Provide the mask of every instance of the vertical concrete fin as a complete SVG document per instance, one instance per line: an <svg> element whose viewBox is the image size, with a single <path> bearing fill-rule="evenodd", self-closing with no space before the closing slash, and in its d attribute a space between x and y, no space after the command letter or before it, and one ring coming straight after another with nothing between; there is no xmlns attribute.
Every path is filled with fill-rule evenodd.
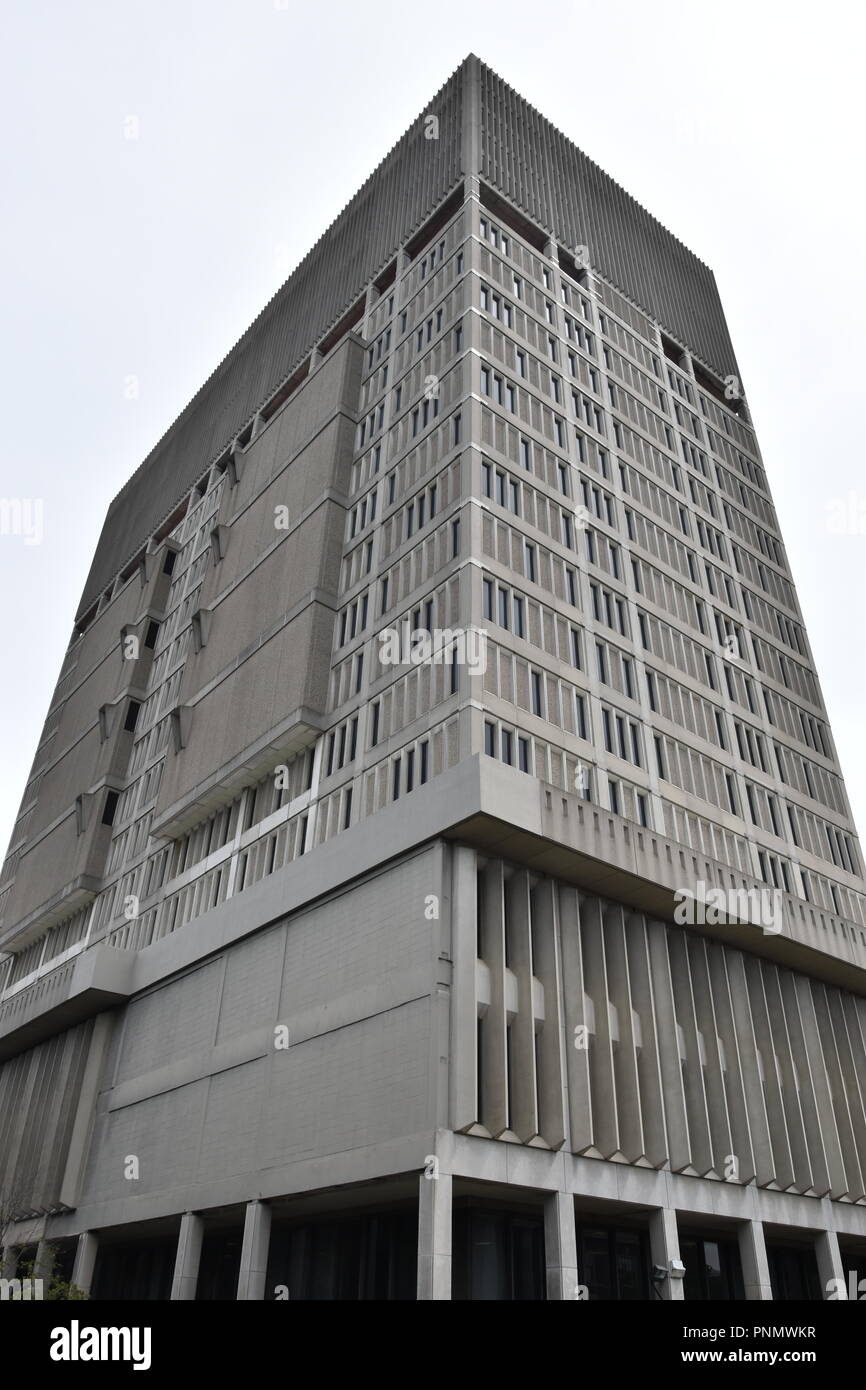
<svg viewBox="0 0 866 1390"><path fill-rule="evenodd" d="M508 1115L507 1034L505 960L504 888L503 866L501 860L487 864L481 876L481 958L488 968L490 981L490 1002L481 1023L481 1050L482 1056L480 1121L495 1138L507 1128Z"/></svg>
<svg viewBox="0 0 866 1390"><path fill-rule="evenodd" d="M618 1039L613 1051L620 1149L630 1163L645 1157L645 1144L643 1131L641 1099L638 1075L638 1054L641 1043L636 1031L625 939L624 913L620 906L612 903L604 912L604 937L608 984L611 1001L616 1009L618 1024Z"/></svg>
<svg viewBox="0 0 866 1390"><path fill-rule="evenodd" d="M594 1030L590 1035L589 1061L592 1084L592 1115L595 1146L604 1157L610 1157L621 1150L614 1065L614 1041L611 1024L610 999L605 952L602 904L598 898L581 899L580 933L584 964L585 989L593 1004Z"/></svg>
<svg viewBox="0 0 866 1390"><path fill-rule="evenodd" d="M653 1166L660 1167L668 1161L668 1142L665 1127L656 1015L653 996L646 923L642 914L628 914L625 920L625 935L632 1000L639 1019L641 1040L637 1063L643 1123L645 1157Z"/></svg>
<svg viewBox="0 0 866 1390"><path fill-rule="evenodd" d="M537 1082L540 1134L551 1148L559 1148L565 1140L564 1047L568 1042L567 1034L564 1038L561 1002L562 987L555 886L552 880L544 879L535 885L531 892L532 945L535 973L543 989L543 1020L534 1020L539 1032L539 1071Z"/></svg>
<svg viewBox="0 0 866 1390"><path fill-rule="evenodd" d="M574 888L560 883L557 893L562 954L565 1040L568 1084L568 1106L571 1150L579 1154L593 1145L592 1098L589 1064L589 1023L585 1008L586 989L584 980L580 934L580 912L578 896Z"/></svg>
<svg viewBox="0 0 866 1390"><path fill-rule="evenodd" d="M515 870L505 884L505 927L509 967L517 982L517 1009L510 1026L510 1092L513 1112L510 1121L510 1128L524 1143L539 1134L533 1001L533 968L530 918L529 877L526 871Z"/></svg>

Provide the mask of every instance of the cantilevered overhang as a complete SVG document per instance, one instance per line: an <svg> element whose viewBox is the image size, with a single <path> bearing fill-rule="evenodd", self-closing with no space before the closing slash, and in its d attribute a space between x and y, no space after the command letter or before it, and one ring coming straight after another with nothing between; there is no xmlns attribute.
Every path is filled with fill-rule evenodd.
<svg viewBox="0 0 866 1390"><path fill-rule="evenodd" d="M0 1060L24 1050L59 1032L124 1001L130 995L135 954L111 946L103 942L95 945L0 1003Z"/></svg>
<svg viewBox="0 0 866 1390"><path fill-rule="evenodd" d="M673 922L679 895L700 883L731 885L731 868L612 814L594 804L478 754L142 950L126 951L100 943L0 1005L0 1058L155 985L366 876L385 864L445 838L574 884L583 891L615 901L663 921ZM782 930L774 934L744 917L702 926L698 922L685 927L866 997L866 955L853 926L783 894ZM747 890L766 887L756 880L737 873L737 884Z"/></svg>
<svg viewBox="0 0 866 1390"><path fill-rule="evenodd" d="M329 717L307 708L298 708L287 716L277 728L264 738L248 746L233 760L218 768L155 819L151 827L151 835L172 839L184 833L214 811L222 807L243 789L314 744L329 722Z"/></svg>
<svg viewBox="0 0 866 1390"><path fill-rule="evenodd" d="M472 760L478 775L478 809L443 831L446 837L474 845L484 852L520 863L539 873L563 879L585 890L672 923L678 907L693 900L697 909L687 922L687 928L866 996L866 953L855 926L785 894L776 894L780 911L771 931L759 914L736 909L736 898L755 900L768 891L764 883L677 842L635 824L573 794L531 778L497 761L479 756ZM716 888L730 890L734 910L720 921L701 909Z"/></svg>
<svg viewBox="0 0 866 1390"><path fill-rule="evenodd" d="M77 876L27 914L25 918L0 928L0 951L8 951L14 947L16 952L24 949L39 938L50 928L92 902L100 889L101 879L91 874L82 874Z"/></svg>
<svg viewBox="0 0 866 1390"><path fill-rule="evenodd" d="M731 883L732 869L497 761L476 755L307 853L135 955L134 992L140 991L249 935L300 910L394 860L437 840L450 839L570 882L587 892L603 896L665 921L674 922L678 892L705 884ZM852 925L834 917L835 936L828 915L783 895L782 932L773 935L747 919L689 928L866 996L866 950L860 945ZM766 887L754 879L737 873L737 883L750 890Z"/></svg>

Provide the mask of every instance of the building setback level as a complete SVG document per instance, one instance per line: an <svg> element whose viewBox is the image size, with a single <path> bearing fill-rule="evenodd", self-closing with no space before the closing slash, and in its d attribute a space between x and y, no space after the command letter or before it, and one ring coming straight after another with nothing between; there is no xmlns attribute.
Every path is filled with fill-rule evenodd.
<svg viewBox="0 0 866 1390"><path fill-rule="evenodd" d="M862 856L755 433L712 272L483 63L471 56L458 68L201 389L109 507L0 880L0 1232L5 1277L55 1266L97 1299L822 1299L866 1277L866 921Z"/></svg>

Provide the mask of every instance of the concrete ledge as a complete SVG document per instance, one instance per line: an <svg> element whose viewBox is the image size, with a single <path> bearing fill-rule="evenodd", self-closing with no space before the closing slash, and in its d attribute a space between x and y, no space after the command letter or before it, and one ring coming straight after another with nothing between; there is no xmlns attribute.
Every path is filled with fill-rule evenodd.
<svg viewBox="0 0 866 1390"><path fill-rule="evenodd" d="M643 829L573 794L540 782L493 759L476 755L310 852L138 954L135 976L135 992L334 891L348 890L353 880L440 838L455 839L620 902L668 922L674 922L675 893L703 874L714 882L731 881L731 869L651 831ZM835 954L820 948L816 932L806 933L793 918L790 900L786 899L785 930L779 935L765 933L760 926L741 921L687 928L866 996L866 952L854 945L850 932ZM737 876L747 888L764 886L742 874Z"/></svg>
<svg viewBox="0 0 866 1390"><path fill-rule="evenodd" d="M467 765L478 764L478 813L440 832L488 851L492 855L523 863L536 871L572 882L577 886L673 924L678 892L693 889L697 878L729 887L734 877L746 890L767 888L760 881L650 830L645 829L567 791L533 780L502 763L479 755ZM844 939L832 938L834 950L825 949L816 929L798 920L796 900L783 893L784 929L776 935L746 920L731 920L708 926L688 924L687 929L748 951L866 996L866 949L855 940L853 924L847 924Z"/></svg>
<svg viewBox="0 0 866 1390"><path fill-rule="evenodd" d="M676 1210L681 1215L724 1217L736 1222L751 1219L810 1232L834 1230L843 1234L866 1237L866 1204L852 1204L757 1187L753 1184L735 1184L574 1155L565 1151L551 1152L442 1130L437 1137L437 1150L442 1170L455 1178L540 1191L565 1191L586 1201Z"/></svg>
<svg viewBox="0 0 866 1390"><path fill-rule="evenodd" d="M30 1047L52 1035L123 1001L130 996L134 962L133 954L103 943L98 943L36 982L0 1007L0 1060Z"/></svg>
<svg viewBox="0 0 866 1390"><path fill-rule="evenodd" d="M692 863L730 876L731 870L659 835L625 821L582 799L478 754L315 849L140 952L134 957L133 994L265 927L288 916L332 891L349 891L352 881L441 838L455 839L632 906L662 920L674 922L675 892L688 881ZM733 922L712 927L688 928L866 996L866 969L855 960L852 942L847 942L849 958L835 956L789 934L772 935L749 923ZM752 887L758 882L741 876Z"/></svg>
<svg viewBox="0 0 866 1390"><path fill-rule="evenodd" d="M304 1195L318 1190L379 1181L410 1173L417 1178L424 1170L427 1155L434 1153L435 1133L430 1129L415 1134L388 1138L375 1143L253 1172L236 1173L217 1180L208 1179L173 1189L135 1197L116 1198L106 1202L84 1202L75 1212L50 1218L50 1237L56 1239L90 1229L97 1229L181 1215L185 1212L244 1205L251 1200L271 1200Z"/></svg>
<svg viewBox="0 0 866 1390"><path fill-rule="evenodd" d="M165 810L151 825L151 834L156 837L175 838L199 822L212 811L223 806L245 787L252 784L277 764L294 756L303 749L312 745L328 724L328 716L304 707L297 708L274 730L243 750L229 763L220 768Z"/></svg>
<svg viewBox="0 0 866 1390"><path fill-rule="evenodd" d="M93 900L101 888L102 880L98 876L82 873L74 878L16 923L0 931L0 951L9 950L13 945L20 950L57 922L73 913Z"/></svg>
<svg viewBox="0 0 866 1390"><path fill-rule="evenodd" d="M831 1229L842 1235L866 1237L866 1203L857 1205L696 1177L545 1150L442 1130L421 1132L249 1173L231 1174L217 1181L206 1179L168 1191L81 1205L76 1211L50 1218L50 1239L56 1239L85 1230L127 1226L197 1211L245 1205L248 1201L288 1199L356 1184L391 1181L408 1174L420 1175L430 1154L438 1155L441 1173L470 1183L538 1193L563 1192L600 1206L674 1210L684 1217L718 1216L738 1222L751 1219L812 1234Z"/></svg>
<svg viewBox="0 0 866 1390"><path fill-rule="evenodd" d="M0 1005L0 1045L5 1055L185 969L333 892L349 891L354 880L382 869L394 859L425 852L436 839L449 838L562 879L673 923L676 891L706 869L715 878L731 869L563 791L539 782L494 760L476 755L305 855L138 953L126 952L101 943L76 958L74 979L51 1002L41 980L33 988L32 1003L12 1018ZM866 969L854 956L862 954L848 935L836 955L805 939L787 906L785 932L776 936L744 921L689 929L866 996ZM761 886L739 875L745 885Z"/></svg>

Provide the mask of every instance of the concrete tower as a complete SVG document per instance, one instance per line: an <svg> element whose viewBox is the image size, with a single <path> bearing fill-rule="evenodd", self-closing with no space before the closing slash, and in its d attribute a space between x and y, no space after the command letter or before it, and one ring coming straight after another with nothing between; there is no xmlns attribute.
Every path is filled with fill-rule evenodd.
<svg viewBox="0 0 866 1390"><path fill-rule="evenodd" d="M866 924L860 851L774 509L712 272L480 61L467 58L180 415L109 508L0 881L0 1194L7 1273L31 1250L44 1268L50 1254L97 1298L654 1298L826 1297L831 1280L866 1273Z"/></svg>

